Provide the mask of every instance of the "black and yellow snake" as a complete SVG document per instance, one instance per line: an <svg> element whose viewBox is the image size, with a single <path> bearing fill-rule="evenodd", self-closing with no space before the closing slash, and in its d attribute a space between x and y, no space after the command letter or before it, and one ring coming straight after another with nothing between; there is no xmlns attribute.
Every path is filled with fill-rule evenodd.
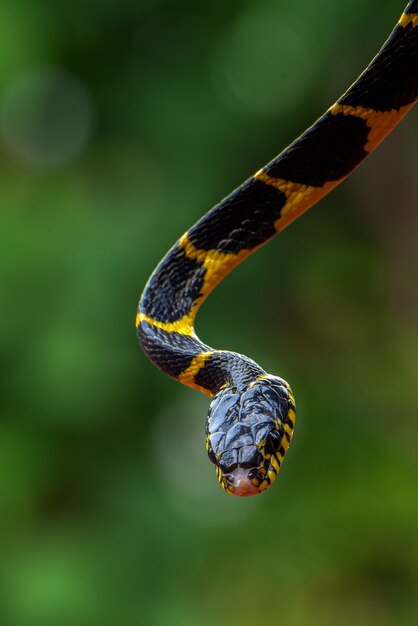
<svg viewBox="0 0 418 626"><path fill-rule="evenodd" d="M236 495L253 495L265 490L276 478L291 440L295 421L295 404L290 386L281 378L268 374L257 364L246 356L223 350L215 350L200 341L193 330L196 312L212 289L237 265L317 202L344 179L393 129L418 99L418 0L411 0L385 44L371 63L344 95L304 133L279 155L219 203L186 232L166 255L150 277L140 301L136 322L138 338L147 357L169 376L212 397L206 427L206 447L221 484L227 492Z"/></svg>

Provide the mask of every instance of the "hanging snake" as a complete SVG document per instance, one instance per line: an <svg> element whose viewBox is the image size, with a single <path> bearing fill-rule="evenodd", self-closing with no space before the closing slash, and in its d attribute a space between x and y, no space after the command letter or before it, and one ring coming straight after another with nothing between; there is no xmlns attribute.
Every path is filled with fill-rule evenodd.
<svg viewBox="0 0 418 626"><path fill-rule="evenodd" d="M333 189L389 134L418 99L418 0L411 0L382 49L351 87L305 132L275 158L214 207L178 240L153 272L140 299L136 321L138 339L147 357L159 368L173 378L212 397L206 424L206 449L222 486L230 495L247 496L262 492L275 481L292 438L295 421L295 400L289 384L280 377L266 373L262 367L246 356L229 351L214 349L201 342L193 329L196 313L209 293L229 272Z"/></svg>

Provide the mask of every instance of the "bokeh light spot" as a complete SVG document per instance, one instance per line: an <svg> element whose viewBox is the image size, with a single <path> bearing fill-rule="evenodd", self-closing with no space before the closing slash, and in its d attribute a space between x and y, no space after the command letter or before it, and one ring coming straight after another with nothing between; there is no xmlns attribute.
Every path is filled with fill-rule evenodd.
<svg viewBox="0 0 418 626"><path fill-rule="evenodd" d="M264 9L254 9L241 15L232 28L220 49L215 71L219 71L219 77L227 96L231 96L244 108L258 114L271 115L280 113L287 110L295 103L300 101L314 78L317 65L317 56L311 52L313 43L301 21L293 25L286 23L274 12L268 12Z"/></svg>
<svg viewBox="0 0 418 626"><path fill-rule="evenodd" d="M22 161L31 166L49 168L66 164L80 154L88 140L92 126L92 107L91 100L83 84L74 76L62 68L43 66L31 69L16 77L6 86L0 107L0 130L3 140L9 149Z"/></svg>

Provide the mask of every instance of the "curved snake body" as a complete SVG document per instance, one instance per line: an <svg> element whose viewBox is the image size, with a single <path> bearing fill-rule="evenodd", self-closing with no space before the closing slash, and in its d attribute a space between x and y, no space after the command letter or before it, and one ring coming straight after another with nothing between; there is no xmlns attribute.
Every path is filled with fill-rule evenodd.
<svg viewBox="0 0 418 626"><path fill-rule="evenodd" d="M291 389L283 379L268 374L248 357L232 352L214 349L201 342L194 332L194 322L197 311L211 290L237 265L303 213L342 181L393 129L418 99L418 0L411 0L383 48L347 92L312 126L279 155L219 203L186 232L162 260L148 281L140 301L136 321L138 338L146 356L169 376L212 397L206 428L206 445L210 460L214 463L219 480L226 491L235 495L251 495L263 491L275 480L291 440L295 419L295 405Z"/></svg>

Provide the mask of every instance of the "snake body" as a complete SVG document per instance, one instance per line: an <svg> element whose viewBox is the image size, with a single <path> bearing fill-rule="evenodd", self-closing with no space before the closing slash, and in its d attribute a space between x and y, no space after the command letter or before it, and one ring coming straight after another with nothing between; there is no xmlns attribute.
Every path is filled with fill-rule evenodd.
<svg viewBox="0 0 418 626"><path fill-rule="evenodd" d="M136 321L138 339L147 357L169 376L212 397L206 424L206 447L221 484L227 492L236 495L251 495L261 492L274 482L292 437L295 420L295 402L290 386L281 378L268 374L250 358L233 352L213 349L200 341L193 328L197 311L211 290L235 267L338 185L393 129L418 99L418 0L411 0L380 52L345 94L304 133L287 148L213 208L185 233L166 255L150 277L140 300Z"/></svg>

